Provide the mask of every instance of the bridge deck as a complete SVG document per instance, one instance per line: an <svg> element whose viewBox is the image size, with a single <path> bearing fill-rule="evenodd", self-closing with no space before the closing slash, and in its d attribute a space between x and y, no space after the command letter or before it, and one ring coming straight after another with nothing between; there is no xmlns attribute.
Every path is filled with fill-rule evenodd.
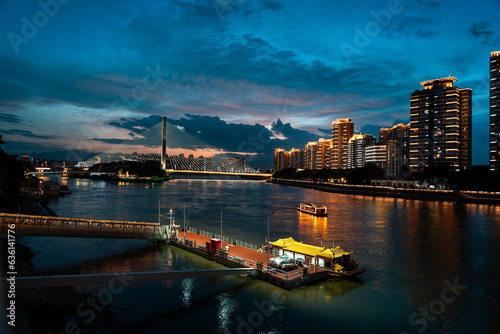
<svg viewBox="0 0 500 334"><path fill-rule="evenodd" d="M128 221L123 221L77 218L55 217L12 214L0 213L0 233L7 234L9 230L14 230L15 234L20 235L79 237L118 238L141 239L167 239L167 234L166 227L155 223Z"/></svg>

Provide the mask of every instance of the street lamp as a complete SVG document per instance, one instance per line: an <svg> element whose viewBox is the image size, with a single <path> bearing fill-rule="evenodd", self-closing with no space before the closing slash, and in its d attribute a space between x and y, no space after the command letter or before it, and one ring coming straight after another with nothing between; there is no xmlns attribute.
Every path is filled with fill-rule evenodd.
<svg viewBox="0 0 500 334"><path fill-rule="evenodd" d="M183 228L184 232L184 240L186 237L185 233L186 229L186 220L185 207L185 203L183 204L184 208L184 230ZM185 202L187 202L191 199L186 199Z"/></svg>
<svg viewBox="0 0 500 334"><path fill-rule="evenodd" d="M220 230L221 230L220 234L221 242L222 242L222 212L223 208L227 207L229 205L224 205L221 209L221 225ZM222 243L220 244L222 245Z"/></svg>
<svg viewBox="0 0 500 334"><path fill-rule="evenodd" d="M161 225L161 205L160 207L161 198L165 197L168 194L166 194L162 195L158 200L159 214L159 225Z"/></svg>
<svg viewBox="0 0 500 334"><path fill-rule="evenodd" d="M267 266L269 266L269 228L270 216L274 214L277 211L273 211L270 215L269 213L268 219L267 234Z"/></svg>

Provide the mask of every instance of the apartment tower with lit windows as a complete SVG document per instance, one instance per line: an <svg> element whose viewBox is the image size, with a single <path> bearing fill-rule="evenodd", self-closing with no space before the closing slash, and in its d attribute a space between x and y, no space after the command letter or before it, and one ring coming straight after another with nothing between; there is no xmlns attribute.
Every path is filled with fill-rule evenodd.
<svg viewBox="0 0 500 334"><path fill-rule="evenodd" d="M457 80L454 76L421 82L423 89L417 90L411 95L410 114L410 142L409 157L410 171L421 172L428 166L432 164L448 164L455 170L465 170L471 168L471 145L472 105L472 89L455 87L453 83Z"/></svg>
<svg viewBox="0 0 500 334"><path fill-rule="evenodd" d="M348 168L348 145L349 139L353 136L354 132L354 123L349 119L337 119L337 121L332 122L332 143L331 168L336 169L344 169Z"/></svg>
<svg viewBox="0 0 500 334"><path fill-rule="evenodd" d="M490 140L489 151L489 159L490 171L494 173L500 173L500 102L497 98L500 93L500 51L490 53L490 132L489 136Z"/></svg>

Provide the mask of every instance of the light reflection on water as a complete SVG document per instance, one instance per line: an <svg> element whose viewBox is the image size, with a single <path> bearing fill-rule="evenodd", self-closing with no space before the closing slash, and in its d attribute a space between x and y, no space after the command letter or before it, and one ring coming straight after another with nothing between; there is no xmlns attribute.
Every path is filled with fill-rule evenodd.
<svg viewBox="0 0 500 334"><path fill-rule="evenodd" d="M176 213L176 223L183 224L183 209L186 205L186 224L199 229L220 233L220 209L226 204L223 213L223 233L229 237L259 245L265 241L269 217L271 240L292 236L296 240L331 248L333 242L348 251L354 251L353 257L367 269L360 282L332 279L292 291L285 291L263 282L236 277L158 282L132 284L114 298L113 305L118 308L133 308L119 319L138 332L158 333L173 330L193 330L226 333L235 332L240 324L239 319L248 322L248 317L258 310L254 303L268 300L274 291L284 297L284 302L270 305L273 311L254 332L290 333L310 330L311 322L318 328L355 332L416 332L420 327L409 324L409 317L421 308L428 308L433 300L440 297L445 279L452 280L456 278L470 287L430 324L425 333L445 331L451 332L490 331L499 325L498 318L500 293L494 278L500 277L500 210L499 206L420 201L335 194L252 181L192 180L176 180L150 187L135 184L119 185L87 180L69 180L68 185L74 193L50 204L50 208L62 216L158 222L158 198L166 194L162 201L162 222L166 221L166 211L172 207ZM40 252L32 262L42 267L66 273L74 272L87 273L205 268L217 268L221 266L170 246L155 247L144 241L78 238L74 239L23 237L25 244ZM296 207L301 201L327 205L329 217L314 217L297 211Z"/></svg>

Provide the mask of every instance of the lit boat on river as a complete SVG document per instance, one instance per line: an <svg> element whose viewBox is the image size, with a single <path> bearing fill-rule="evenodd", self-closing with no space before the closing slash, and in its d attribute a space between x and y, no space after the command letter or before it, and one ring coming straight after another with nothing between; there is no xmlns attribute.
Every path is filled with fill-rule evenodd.
<svg viewBox="0 0 500 334"><path fill-rule="evenodd" d="M318 216L327 216L327 207L322 205L311 204L307 204L301 203L297 208L299 211Z"/></svg>

